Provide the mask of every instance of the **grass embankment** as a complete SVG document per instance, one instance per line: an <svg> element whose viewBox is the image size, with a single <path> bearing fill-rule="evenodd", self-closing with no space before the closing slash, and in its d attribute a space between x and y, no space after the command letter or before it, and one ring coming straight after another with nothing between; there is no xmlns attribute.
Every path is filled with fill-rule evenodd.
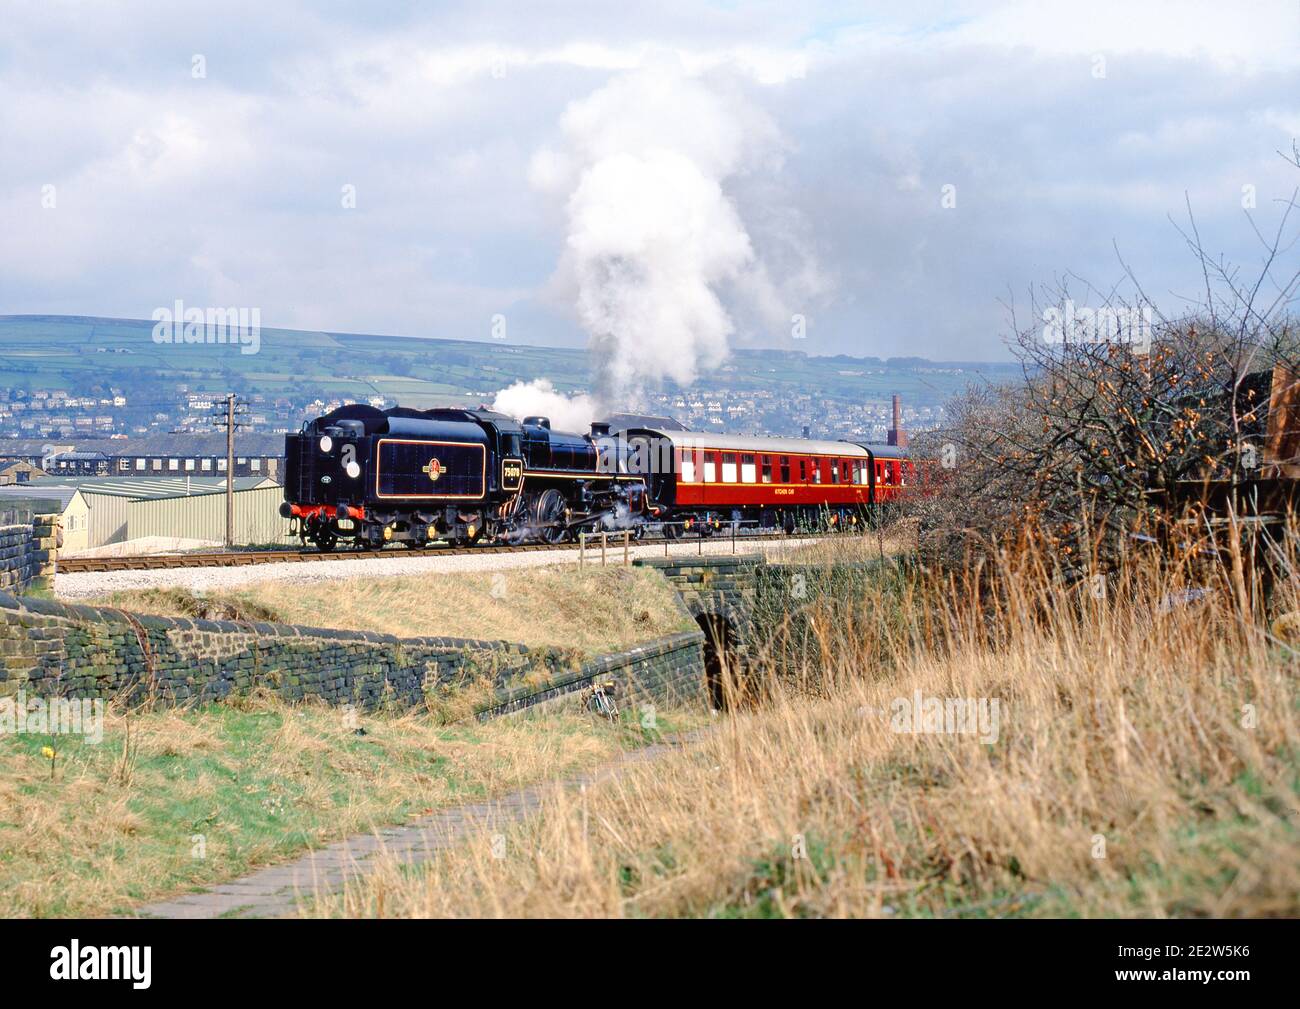
<svg viewBox="0 0 1300 1009"><path fill-rule="evenodd" d="M1238 616L1231 591L1185 605L1167 599L1190 583L1175 573L1131 572L1098 600L1020 567L987 575L985 596L942 582L886 582L890 589L858 600L813 600L819 645L810 649L807 677L772 681L767 703L737 714L694 746L583 794L562 794L510 835L506 859L493 859L484 846L467 847L412 872L392 865L315 912L346 915L571 916L1223 916L1300 914L1300 737L1296 693L1300 656L1258 621ZM906 731L900 703L918 692L925 699L997 700L999 712L971 733Z"/></svg>
<svg viewBox="0 0 1300 1009"><path fill-rule="evenodd" d="M580 712L523 715L479 725L439 727L426 715L362 716L354 723L338 710L258 699L241 705L106 716L103 740L97 745L74 735L0 734L0 917L126 914L138 903L225 880L320 844L598 764L629 748L699 723L701 714L657 711L658 732L642 731L632 713L619 726ZM41 753L46 745L58 748L53 762Z"/></svg>
<svg viewBox="0 0 1300 1009"><path fill-rule="evenodd" d="M535 647L563 648L583 657L618 650L639 642L689 629L693 625L681 610L671 585L654 569L611 567L580 572L570 567L526 568L479 574L462 573L291 584L271 581L252 584L244 590L198 595L184 588L123 591L89 602L160 615L263 621L382 632L403 636L425 635L512 641Z"/></svg>

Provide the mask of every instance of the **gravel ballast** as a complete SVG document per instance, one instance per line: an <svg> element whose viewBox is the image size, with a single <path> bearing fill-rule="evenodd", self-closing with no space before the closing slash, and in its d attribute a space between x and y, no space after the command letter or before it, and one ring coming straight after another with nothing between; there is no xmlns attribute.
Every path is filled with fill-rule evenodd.
<svg viewBox="0 0 1300 1009"><path fill-rule="evenodd" d="M434 552L393 558L360 557L344 560L313 561L220 568L185 568L133 571L57 574L54 585L55 595L65 599L83 599L126 590L179 587L202 592L239 588L258 582L275 581L293 584L356 578L377 578L446 573L484 572L579 563L579 551L567 549L518 553L487 553L438 557ZM671 544L667 547L668 556L727 555L734 551L730 538L701 543L695 542ZM814 542L810 539L796 538L781 541L737 542L735 552L773 554ZM630 557L665 557L664 544L631 546ZM610 543L606 563L613 565L622 564L623 547ZM599 546L588 550L586 564L600 566Z"/></svg>

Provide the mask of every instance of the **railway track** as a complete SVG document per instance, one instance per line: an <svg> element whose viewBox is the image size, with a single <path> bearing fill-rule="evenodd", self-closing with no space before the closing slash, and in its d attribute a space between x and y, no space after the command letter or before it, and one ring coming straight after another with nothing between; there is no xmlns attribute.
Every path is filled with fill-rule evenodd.
<svg viewBox="0 0 1300 1009"><path fill-rule="evenodd" d="M209 567L232 567L278 563L427 557L576 550L583 549L578 541L558 544L487 545L464 547L436 544L421 550L413 550L403 547L391 547L375 550L350 550L325 553L312 549L221 551L112 557L57 558L56 573L89 573ZM740 543L756 541L790 539L786 534L742 532L733 537L722 534L710 537L691 536L669 539L661 536L632 539L631 546L686 544L711 541ZM608 551L620 551L624 548L621 534L609 536L607 547ZM587 551L601 551L599 538L590 538L585 546ZM814 538L823 534L809 533L798 538Z"/></svg>

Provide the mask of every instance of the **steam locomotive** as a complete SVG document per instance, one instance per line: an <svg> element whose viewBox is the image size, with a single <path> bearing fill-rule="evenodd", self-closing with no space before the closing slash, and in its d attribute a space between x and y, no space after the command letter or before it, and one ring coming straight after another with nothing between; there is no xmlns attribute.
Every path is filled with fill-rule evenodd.
<svg viewBox="0 0 1300 1009"><path fill-rule="evenodd" d="M694 528L704 534L728 521L749 521L790 532L811 522L849 525L868 518L874 509L901 496L912 471L905 452L890 446L780 438L743 438L686 431L666 418L635 418L624 424L594 423L590 435L553 431L546 417L526 417L522 422L487 409L382 410L350 404L306 424L300 433L287 435L283 514L302 541L329 552L343 539L369 550L396 541L416 549L437 538L463 545L480 541L557 543L582 531L629 529L638 535L656 525L669 536Z"/></svg>

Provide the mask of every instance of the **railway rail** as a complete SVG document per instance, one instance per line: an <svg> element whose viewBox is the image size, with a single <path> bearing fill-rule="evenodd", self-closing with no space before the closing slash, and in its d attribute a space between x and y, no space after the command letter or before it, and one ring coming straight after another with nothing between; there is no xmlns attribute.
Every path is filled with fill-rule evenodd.
<svg viewBox="0 0 1300 1009"><path fill-rule="evenodd" d="M585 546L578 541L557 544L536 543L512 545L459 546L436 544L420 550L399 547L365 550L360 549L325 553L315 549L243 550L105 557L57 558L56 573L91 573L200 567L226 567L303 562L475 555L548 551L582 550ZM785 540L791 538L784 533L762 533L742 531L732 535L669 537L649 536L631 540L631 546L662 545L689 545L695 540L702 544L709 540L738 543L767 540ZM621 533L611 533L607 540L609 550L620 550L624 547ZM601 549L601 539L596 537L588 537L585 547L588 551ZM802 539L835 534L809 533L797 535Z"/></svg>

